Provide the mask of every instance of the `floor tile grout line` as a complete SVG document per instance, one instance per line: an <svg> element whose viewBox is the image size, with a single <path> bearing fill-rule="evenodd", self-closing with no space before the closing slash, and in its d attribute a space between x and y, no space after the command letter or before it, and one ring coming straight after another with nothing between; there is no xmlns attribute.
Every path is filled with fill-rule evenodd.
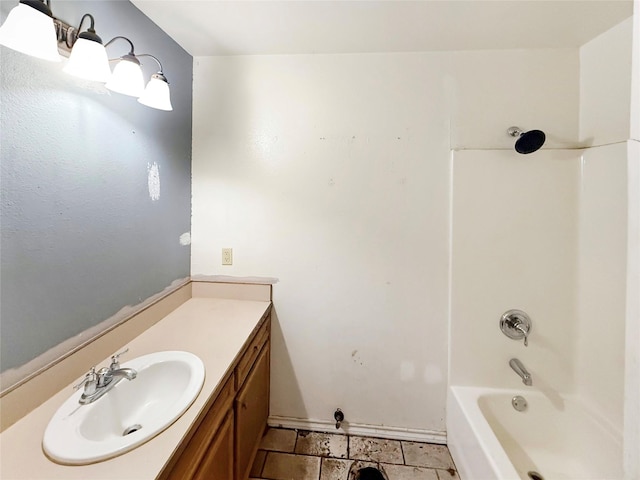
<svg viewBox="0 0 640 480"><path fill-rule="evenodd" d="M265 450L265 456L264 460L260 473L261 478L263 477L264 471L266 467L267 463L268 456L270 455L271 451Z"/></svg>
<svg viewBox="0 0 640 480"><path fill-rule="evenodd" d="M296 452L298 440L300 433L298 429L295 430L296 434L296 438L294 442L293 452L291 453L295 453Z"/></svg>
<svg viewBox="0 0 640 480"><path fill-rule="evenodd" d="M270 451L266 451L264 462L261 469L260 470L260 478L263 479L264 477L263 472L264 474L265 465L266 467L268 457L270 453Z"/></svg>
<svg viewBox="0 0 640 480"><path fill-rule="evenodd" d="M270 453L284 455L296 456L307 457L319 458L321 459L326 458L330 459L347 460L334 457L323 457L319 455L302 453L297 453L278 451L267 451Z"/></svg>

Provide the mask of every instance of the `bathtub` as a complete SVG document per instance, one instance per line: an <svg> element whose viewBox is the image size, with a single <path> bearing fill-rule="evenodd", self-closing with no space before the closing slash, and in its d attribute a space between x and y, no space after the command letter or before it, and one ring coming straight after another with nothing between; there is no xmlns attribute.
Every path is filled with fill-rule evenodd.
<svg viewBox="0 0 640 480"><path fill-rule="evenodd" d="M529 480L537 478L548 480L609 480L622 479L622 435L587 411L576 398L569 396L550 397L535 389L514 391L471 387L459 387L453 386L449 388L447 402L447 442L460 476L461 480ZM511 400L516 395L522 395L529 405L525 412L518 412L512 407Z"/></svg>

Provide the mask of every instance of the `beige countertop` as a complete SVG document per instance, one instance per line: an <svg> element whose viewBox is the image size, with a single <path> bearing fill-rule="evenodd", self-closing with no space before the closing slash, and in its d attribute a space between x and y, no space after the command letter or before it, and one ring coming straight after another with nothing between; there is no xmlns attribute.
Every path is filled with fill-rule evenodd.
<svg viewBox="0 0 640 480"><path fill-rule="evenodd" d="M192 298L122 348L129 347L129 352L121 361L125 364L127 359L154 352L166 350L182 350L191 352L200 357L205 364L206 376L202 390L192 405L175 423L155 437L132 451L115 458L86 466L66 466L57 464L48 459L43 452L41 444L45 428L55 412L73 392L71 384L62 390L0 435L0 476L1 480L26 479L78 479L87 480L99 479L138 480L155 478L161 471L192 425L212 394L218 389L230 366L234 364L243 347L270 306L270 302L205 298ZM99 366L108 365L108 357Z"/></svg>

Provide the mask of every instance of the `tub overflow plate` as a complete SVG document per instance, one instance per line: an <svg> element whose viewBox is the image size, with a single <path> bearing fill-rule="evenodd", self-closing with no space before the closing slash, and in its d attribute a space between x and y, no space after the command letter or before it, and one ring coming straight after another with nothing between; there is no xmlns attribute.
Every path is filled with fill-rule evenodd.
<svg viewBox="0 0 640 480"><path fill-rule="evenodd" d="M514 396L512 399L512 405L514 409L520 412L526 411L528 407L528 404L525 398L521 396Z"/></svg>

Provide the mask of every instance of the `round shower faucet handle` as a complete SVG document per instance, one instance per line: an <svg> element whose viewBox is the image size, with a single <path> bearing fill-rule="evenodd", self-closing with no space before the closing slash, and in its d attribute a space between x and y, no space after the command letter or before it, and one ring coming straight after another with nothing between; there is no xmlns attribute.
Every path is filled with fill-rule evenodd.
<svg viewBox="0 0 640 480"><path fill-rule="evenodd" d="M500 319L500 330L508 337L515 340L524 340L525 347L528 346L528 337L531 331L532 325L530 317L523 311L515 309L511 309L503 314Z"/></svg>

